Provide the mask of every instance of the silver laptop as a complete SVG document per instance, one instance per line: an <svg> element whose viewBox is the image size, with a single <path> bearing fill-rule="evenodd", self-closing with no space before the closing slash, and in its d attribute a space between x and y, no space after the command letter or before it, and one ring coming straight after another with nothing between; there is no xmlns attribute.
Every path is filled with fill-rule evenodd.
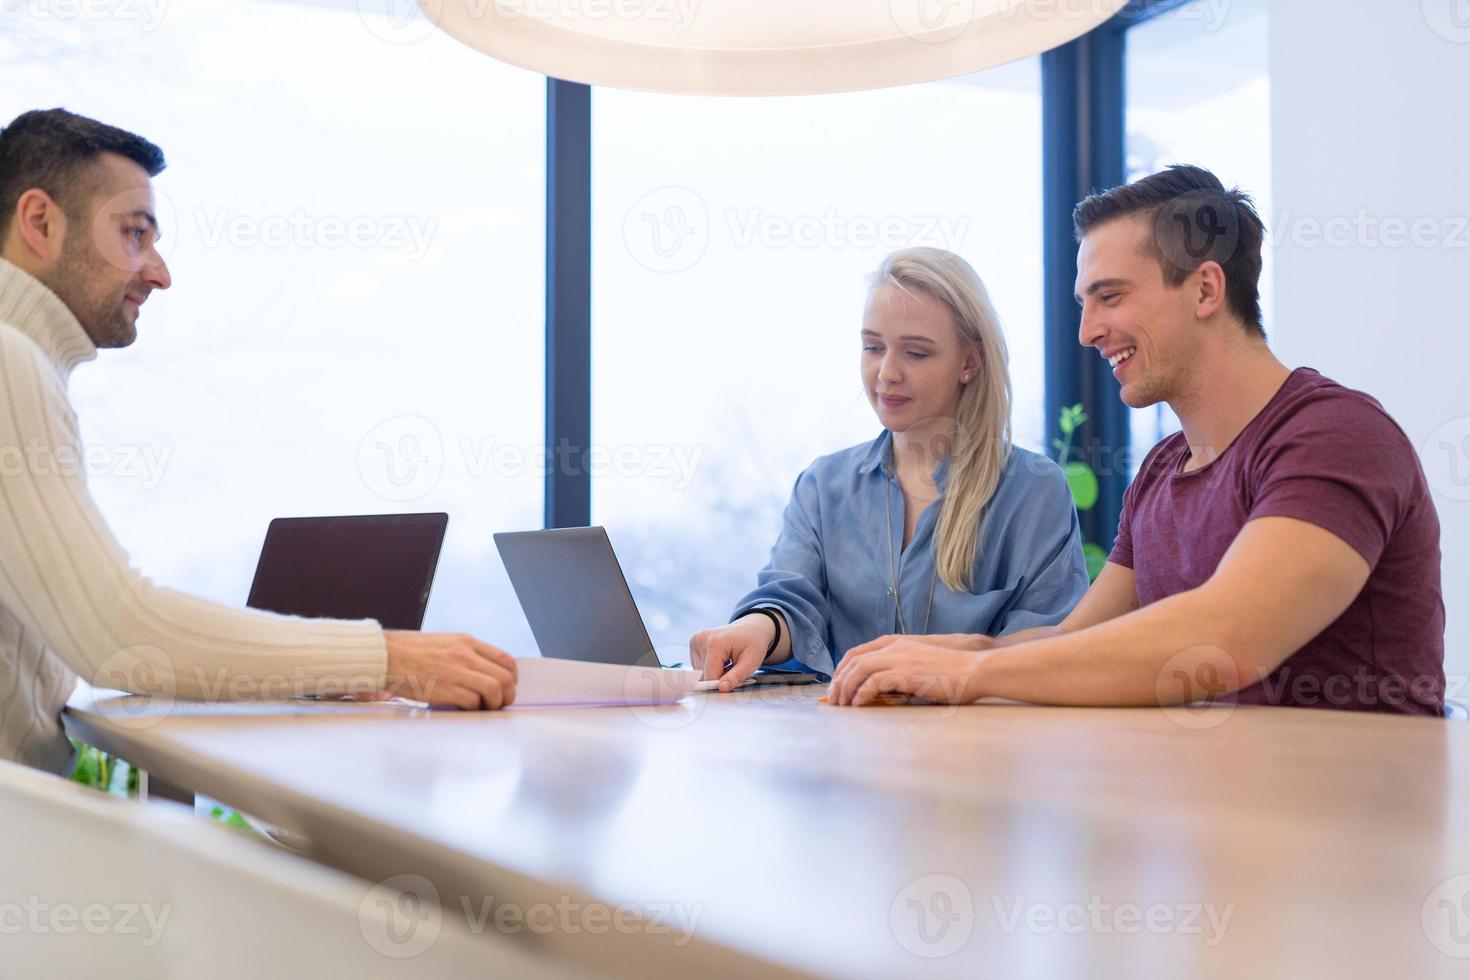
<svg viewBox="0 0 1470 980"><path fill-rule="evenodd" d="M625 665L684 667L688 664L661 664L606 533L602 526L496 533L493 539L543 657ZM763 668L748 683L807 683L820 678L808 672Z"/></svg>

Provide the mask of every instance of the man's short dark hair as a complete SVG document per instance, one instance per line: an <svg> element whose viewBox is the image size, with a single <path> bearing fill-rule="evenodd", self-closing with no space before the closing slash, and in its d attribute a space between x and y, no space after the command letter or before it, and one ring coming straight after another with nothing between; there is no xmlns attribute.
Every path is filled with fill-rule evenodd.
<svg viewBox="0 0 1470 980"><path fill-rule="evenodd" d="M1227 189L1213 173L1198 166L1174 165L1163 171L1088 197L1076 206L1073 217L1078 241L1095 227L1129 215L1150 216L1153 230L1146 247L1160 264L1166 284L1176 288L1206 261L1216 261L1225 272L1227 306L1254 334L1265 337L1259 294L1264 226L1250 197L1237 188Z"/></svg>
<svg viewBox="0 0 1470 980"><path fill-rule="evenodd" d="M162 149L138 135L58 108L25 112L0 131L0 242L4 241L21 195L37 187L53 197L71 219L77 215L93 182L92 170L101 153L115 153L135 162L153 178L166 167Z"/></svg>

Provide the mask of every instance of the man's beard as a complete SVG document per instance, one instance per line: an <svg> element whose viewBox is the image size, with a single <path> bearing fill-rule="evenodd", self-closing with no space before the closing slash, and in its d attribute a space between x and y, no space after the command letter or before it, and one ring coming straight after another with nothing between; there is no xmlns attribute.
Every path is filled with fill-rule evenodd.
<svg viewBox="0 0 1470 980"><path fill-rule="evenodd" d="M63 245L62 257L55 270L42 278L42 282L60 298L76 317L97 348L121 348L132 344L136 338L136 326L126 318L124 305L129 283L124 283L100 293L98 283L105 281L106 263L82 236L68 235Z"/></svg>

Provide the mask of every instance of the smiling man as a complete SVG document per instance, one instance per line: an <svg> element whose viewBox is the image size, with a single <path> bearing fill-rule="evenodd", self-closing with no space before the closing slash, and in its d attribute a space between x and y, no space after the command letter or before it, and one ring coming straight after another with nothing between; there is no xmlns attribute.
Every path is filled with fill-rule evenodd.
<svg viewBox="0 0 1470 980"><path fill-rule="evenodd" d="M306 620L226 607L156 586L132 567L88 493L77 422L66 392L71 371L104 349L132 344L141 309L153 292L170 288L171 276L156 248L158 233L150 181L165 165L160 149L137 135L59 109L24 113L0 131L0 757L65 773L73 756L58 717L80 674L100 686L194 698L283 696L402 693L419 700L468 708L498 708L513 700L516 666L510 655L468 636L382 630L376 622Z"/></svg>
<svg viewBox="0 0 1470 980"><path fill-rule="evenodd" d="M1063 623L996 639L980 636L886 637L852 650L835 671L829 699L859 706L898 691L958 704L989 696L1051 704L1132 705L1214 700L1434 715L1444 713L1443 631L1438 518L1414 447L1376 400L1304 368L1288 369L1266 344L1258 293L1264 227L1249 198L1201 168L1180 166L1083 200L1073 215L1080 243L1076 292L1083 309L1079 339L1110 363L1126 404L1138 408L1166 401L1183 426L1149 452L1125 497L1116 543L1102 574Z"/></svg>

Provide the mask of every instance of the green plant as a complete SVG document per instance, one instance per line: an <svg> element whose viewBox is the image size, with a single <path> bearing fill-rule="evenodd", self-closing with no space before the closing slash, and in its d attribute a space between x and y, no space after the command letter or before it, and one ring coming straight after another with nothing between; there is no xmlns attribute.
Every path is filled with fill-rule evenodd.
<svg viewBox="0 0 1470 980"><path fill-rule="evenodd" d="M140 773L125 761L111 756L97 748L72 739L77 756L77 760L70 778L74 781L113 795L135 798L139 793Z"/></svg>
<svg viewBox="0 0 1470 980"><path fill-rule="evenodd" d="M93 746L71 738L78 759L71 775L71 780L115 796L137 798L140 794L141 772L122 759L112 756ZM212 820L253 837L259 836L235 810L215 804L209 814Z"/></svg>
<svg viewBox="0 0 1470 980"><path fill-rule="evenodd" d="M1069 458L1073 452L1073 438L1077 430L1088 418L1081 403L1060 409L1059 428L1063 438L1053 439L1053 446L1057 453L1057 461L1062 468L1077 508L1079 512L1090 510L1097 502L1099 494L1099 484L1095 474L1087 463ZM1107 559L1107 553L1097 543L1084 541L1083 550L1089 578L1094 581L1102 570Z"/></svg>

